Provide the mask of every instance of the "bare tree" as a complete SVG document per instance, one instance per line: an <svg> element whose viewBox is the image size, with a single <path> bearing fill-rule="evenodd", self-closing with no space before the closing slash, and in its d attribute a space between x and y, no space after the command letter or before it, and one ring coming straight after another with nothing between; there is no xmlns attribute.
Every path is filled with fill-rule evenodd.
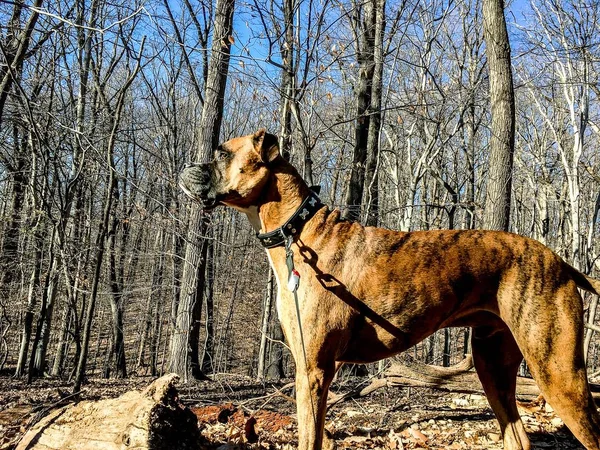
<svg viewBox="0 0 600 450"><path fill-rule="evenodd" d="M345 198L345 217L350 220L360 220L363 195L364 190L367 155L367 148L371 118L370 109L373 94L372 90L375 71L374 49L377 24L377 0L363 2L355 2L354 7L355 13L353 17L355 23L356 43L356 51L359 69L356 92L355 136L350 177Z"/></svg>
<svg viewBox="0 0 600 450"><path fill-rule="evenodd" d="M43 0L37 0L33 3L32 8L26 8L25 1L19 0L13 3L12 14L9 21L6 37L0 44L0 49L4 62L0 69L0 127L2 124L2 119L7 98L13 85L18 79L22 70L24 61L32 53L28 53L33 33L39 17L39 10L43 3ZM21 21L25 9L31 12L23 27L21 27Z"/></svg>
<svg viewBox="0 0 600 450"><path fill-rule="evenodd" d="M384 62L386 50L384 50L386 26L386 0L376 0L375 5L375 25L373 51L373 77L371 85L371 95L370 116L366 150L368 157L366 168L364 194L366 207L365 212L365 224L371 226L377 226L379 221L379 181L380 147L382 120L382 95Z"/></svg>
<svg viewBox="0 0 600 450"><path fill-rule="evenodd" d="M85 313L84 329L82 335L82 346L76 368L73 391L78 393L84 380L88 354L92 323L94 316L103 261L111 225L111 218L115 196L116 183L115 148L118 133L120 126L127 93L141 68L141 55L144 45L144 40L142 40L137 58L133 61L134 57L131 53L131 49L127 46L123 46L122 50L126 55L129 63L126 68L126 79L117 92L114 105L110 104L105 91L99 90L98 95L103 98L104 105L110 112L111 121L109 133L105 146L105 162L108 168L105 195L102 214L102 220L96 240L95 263L91 292ZM114 296L111 308L113 312L113 353L117 359L117 369L124 375L126 374L124 354L119 354L119 348L123 348L122 321L122 314L121 305L115 304ZM103 85L96 71L96 88L100 90Z"/></svg>
<svg viewBox="0 0 600 450"><path fill-rule="evenodd" d="M504 13L504 0L483 0L483 25L485 39L489 78L491 112L492 116L491 123L489 151L490 156L487 183L486 199L483 223L484 228L491 229L508 230L510 221L511 192L512 180L515 133L515 110L514 93L512 77L510 46Z"/></svg>
<svg viewBox="0 0 600 450"><path fill-rule="evenodd" d="M204 237L207 227L205 218L201 209L194 205L188 226L188 235L181 286L182 292L177 309L175 327L170 343L169 370L179 374L187 381L191 378L202 378L202 374L199 359L199 341L200 317L206 270L207 243ZM219 0L216 5L211 52L207 75L204 104L198 139L198 149L195 157L196 161L207 161L219 142L225 90L229 66L230 50L233 41L232 34L233 19L235 0Z"/></svg>

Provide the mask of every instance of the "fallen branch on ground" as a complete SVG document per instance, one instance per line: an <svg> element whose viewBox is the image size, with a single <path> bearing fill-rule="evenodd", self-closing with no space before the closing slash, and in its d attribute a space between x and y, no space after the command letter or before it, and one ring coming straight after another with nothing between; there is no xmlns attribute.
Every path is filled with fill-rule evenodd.
<svg viewBox="0 0 600 450"><path fill-rule="evenodd" d="M347 399L352 398L363 397L383 387L423 387L464 394L484 394L482 386L476 373L473 369L473 358L469 355L457 365L449 367L432 366L414 361L409 364L394 363L388 369L383 372L382 377L373 379L369 385L343 394L331 396L327 406L330 407ZM540 397L540 390L533 379L524 377L517 377L517 398L524 400L532 400ZM600 384L590 384L594 399L600 399Z"/></svg>

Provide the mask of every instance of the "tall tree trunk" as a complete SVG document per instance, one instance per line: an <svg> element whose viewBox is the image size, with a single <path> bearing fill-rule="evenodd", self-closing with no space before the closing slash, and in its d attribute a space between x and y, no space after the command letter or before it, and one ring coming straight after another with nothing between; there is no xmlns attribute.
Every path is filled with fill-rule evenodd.
<svg viewBox="0 0 600 450"><path fill-rule="evenodd" d="M201 296L204 289L203 281L206 265L206 255L207 247L203 244L206 231L206 222L202 212L197 205L193 205L188 230L188 235L181 286L181 292L175 320L175 328L172 335L169 358L169 370L179 374L186 383L191 378L199 378L203 376L198 363ZM200 127L196 160L205 161L209 159L212 152L218 145L223 112L225 90L229 66L235 0L217 0L213 34L213 39L207 77L205 99Z"/></svg>
<svg viewBox="0 0 600 450"><path fill-rule="evenodd" d="M44 327L50 327L48 316L52 314L52 308L56 293L55 284L57 273L57 260L54 247L56 234L56 227L53 227L52 236L49 243L49 264L45 278L44 286L41 295L40 310L36 326L36 329L32 344L32 351L29 360L27 382L31 383L34 376L41 375L44 368L44 361L39 361L46 358L44 354L38 355L38 346L43 345L44 333ZM49 330L46 328L46 334Z"/></svg>
<svg viewBox="0 0 600 450"><path fill-rule="evenodd" d="M29 283L27 307L23 320L23 328L15 376L20 377L25 373L26 364L29 353L29 347L33 326L34 312L40 291L40 275L42 263L42 249L43 243L42 234L40 229L41 225L41 221L39 219L34 228L33 237L34 256L33 261L33 268Z"/></svg>
<svg viewBox="0 0 600 450"><path fill-rule="evenodd" d="M266 368L266 379L273 380L281 380L285 375L283 362L284 358L284 335L277 314L272 314L273 319L272 324L271 338L272 340L269 347L268 364Z"/></svg>
<svg viewBox="0 0 600 450"><path fill-rule="evenodd" d="M8 33L9 38L8 42L3 42L3 55L6 59L0 70L0 127L3 122L3 115L4 109L8 95L17 77L21 74L23 63L27 56L31 40L31 37L39 17L39 11L43 3L43 0L35 0L31 8L25 8L31 11L31 15L22 29L17 29L20 25L20 18L25 5L24 0L17 0L13 5L13 10Z"/></svg>
<svg viewBox="0 0 600 450"><path fill-rule="evenodd" d="M284 158L289 159L292 146L292 110L296 95L295 88L295 78L294 49L297 44L294 40L294 0L283 0L283 14L284 20L283 41L280 47L281 58L282 62L280 93L281 94L280 117L281 123L279 141L280 151Z"/></svg>
<svg viewBox="0 0 600 450"><path fill-rule="evenodd" d="M345 197L345 209L344 217L349 220L360 220L362 206L370 122L370 109L372 97L372 87L375 65L373 56L376 30L376 11L375 0L356 5L359 36L357 55L359 66L359 72L356 90L356 109L355 138L350 178Z"/></svg>
<svg viewBox="0 0 600 450"><path fill-rule="evenodd" d="M451 351L451 329L449 328L445 328L444 331L444 335L443 358L443 366L445 367L449 367L450 365Z"/></svg>
<svg viewBox="0 0 600 450"><path fill-rule="evenodd" d="M181 285L184 254L184 239L181 232L177 231L177 221L173 219L172 225L175 230L171 236L171 268L172 276L171 287L172 285L170 312L170 327L173 332L176 329L177 313L181 296ZM171 191L170 187L167 187L169 195L171 194L172 201L167 203L172 210L177 211L181 211L180 204L176 197L175 193Z"/></svg>
<svg viewBox="0 0 600 450"><path fill-rule="evenodd" d="M97 235L95 249L95 263L92 281L91 282L91 291L85 312L81 349L76 369L73 392L79 392L82 384L84 380L88 354L91 331L96 305L102 265L104 257L106 240L110 221L110 212L112 208L113 192L115 181L114 171L110 170L107 178L105 199L103 209L102 221Z"/></svg>
<svg viewBox="0 0 600 450"><path fill-rule="evenodd" d="M86 134L86 126L93 128L98 112L94 111L91 119L86 117L93 47L92 38L98 17L99 0L92 0L88 6L83 2L76 2L77 44L77 52L78 84L76 96L75 130L71 144L73 149L69 170L64 186L64 200L60 208L56 236L63 272L67 296L66 303L66 311L61 324L59 343L51 374L56 377L62 368L66 347L66 341L69 324L73 324L73 334L76 347L75 359L79 360L82 348L81 343L80 316L77 310L82 274L89 258L80 258L77 263L77 268L74 272L68 263L71 259L68 249L70 223L73 223L71 239L90 249L92 248L91 237L91 227L85 225L86 221L82 211L84 204L84 193L81 177L85 156L84 140L80 137ZM92 250L87 250L88 257ZM91 200L88 207L91 208Z"/></svg>
<svg viewBox="0 0 600 450"><path fill-rule="evenodd" d="M382 121L382 114L381 110L382 104L383 69L384 61L384 40L386 25L385 9L386 5L385 0L374 0L375 6L375 32L373 54L373 60L374 64L371 96L370 117L367 144L368 163L367 164L365 181L366 205L365 224L368 226L377 226L379 222L379 179L378 172L380 145L380 137Z"/></svg>
<svg viewBox="0 0 600 450"><path fill-rule="evenodd" d="M127 376L125 352L124 347L124 336L123 329L124 325L123 288L123 280L121 271L119 269L116 254L116 244L117 220L113 211L112 223L110 231L108 235L109 261L109 282L111 294L109 300L111 309L112 325L112 333L110 353L113 359L111 366L114 367L116 378L124 378ZM115 201L119 196L117 192L117 185L115 182Z"/></svg>
<svg viewBox="0 0 600 450"><path fill-rule="evenodd" d="M475 140L476 129L475 118L475 95L474 91L469 93L469 104L467 108L467 115L468 119L467 130L468 141L466 143L465 154L467 169L466 196L465 200L467 205L466 208L466 221L465 225L467 229L475 229L475 193L476 185L475 162L475 151L476 147Z"/></svg>
<svg viewBox="0 0 600 450"><path fill-rule="evenodd" d="M51 376L56 377L60 376L63 371L63 367L68 343L68 331L72 321L72 308L67 304L64 309L59 329L59 336L53 363L50 373Z"/></svg>
<svg viewBox="0 0 600 450"><path fill-rule="evenodd" d="M158 376L159 372L158 367L158 358L160 338L162 329L163 329L162 324L163 323L161 319L162 313L162 309L159 301L155 306L154 304L152 331L149 350L150 352L150 372L152 377ZM164 355L163 360L164 362Z"/></svg>
<svg viewBox="0 0 600 450"><path fill-rule="evenodd" d="M46 296L46 305L43 312L40 315L41 322L40 326L39 339L36 339L33 357L33 366L32 374L37 375L42 375L47 368L46 359L51 332L52 322L58 289L59 272L58 269L58 255L55 254L55 250L52 250L50 267L47 276L47 280L46 287L47 291Z"/></svg>
<svg viewBox="0 0 600 450"><path fill-rule="evenodd" d="M489 168L487 180L487 194L484 213L483 224L486 229L509 230L512 176L515 132L515 111L514 94L511 67L511 53L504 12L504 0L483 0L483 18L489 76L491 112L492 113L491 126Z"/></svg>
<svg viewBox="0 0 600 450"><path fill-rule="evenodd" d="M257 380L260 381L264 380L266 375L267 355L268 337L269 325L271 317L272 302L273 298L273 278L274 278L272 269L270 269L269 273L263 305L263 312L261 324L260 343L258 355L257 376Z"/></svg>
<svg viewBox="0 0 600 450"><path fill-rule="evenodd" d="M136 367L140 368L145 365L146 357L146 348L149 336L151 341L154 336L150 334L153 330L153 325L157 314L156 311L160 311L160 303L164 273L165 259L163 249L166 241L165 236L165 230L161 228L156 236L153 249L157 256L154 262L152 273L152 285L147 300L146 313L144 326L140 340Z"/></svg>
<svg viewBox="0 0 600 450"><path fill-rule="evenodd" d="M121 122L126 93L140 70L140 56L143 50L145 40L143 37L140 47L140 52L135 67L131 69L126 80L116 95L116 100L112 115L111 129L106 144L106 151L105 155L108 172L102 218L96 239L95 254L95 265L90 296L85 313L84 326L81 349L76 368L73 392L79 392L84 380L90 341L92 324L94 316L96 304L102 264L105 252L111 219L116 186L115 146L118 132Z"/></svg>
<svg viewBox="0 0 600 450"><path fill-rule="evenodd" d="M26 159L29 157L27 148L22 148L16 137L14 150L17 155L17 160L14 166L8 167L9 176L11 180L12 192L10 212L10 216L2 237L1 259L0 268L0 287L7 291L9 284L16 278L18 266L15 262L18 255L18 245L20 237L21 221L25 196L25 191L27 187L26 166Z"/></svg>
<svg viewBox="0 0 600 450"><path fill-rule="evenodd" d="M201 367L205 374L214 372L214 288L215 274L214 239L209 239L207 242L206 268L205 299L205 309L206 313L205 328L205 341ZM210 230L213 234L215 230Z"/></svg>
<svg viewBox="0 0 600 450"><path fill-rule="evenodd" d="M87 296L82 289L82 285L90 264L93 246L92 241L92 225L87 219L92 216L93 201L90 194L87 198L83 187L80 183L75 200L75 212L73 217L74 227L73 232L76 242L80 242L85 250L77 262L75 270L71 271L67 259L65 246L61 243L61 254L64 284L67 292L66 301L67 311L63 317L58 345L53 368L51 374L56 377L62 372L62 368L68 346L68 340L71 335L75 346L75 352L74 361L78 360L81 348L81 328L83 312L86 308L86 300Z"/></svg>

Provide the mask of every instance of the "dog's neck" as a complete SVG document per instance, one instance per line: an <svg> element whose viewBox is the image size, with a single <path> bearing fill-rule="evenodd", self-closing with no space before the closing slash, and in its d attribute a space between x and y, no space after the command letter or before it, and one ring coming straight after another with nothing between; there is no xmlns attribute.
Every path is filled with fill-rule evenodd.
<svg viewBox="0 0 600 450"><path fill-rule="evenodd" d="M283 225L296 211L311 191L293 166L283 160L273 166L268 180L263 190L264 194L256 207L245 211L248 217L250 222L257 232L266 233L276 229Z"/></svg>

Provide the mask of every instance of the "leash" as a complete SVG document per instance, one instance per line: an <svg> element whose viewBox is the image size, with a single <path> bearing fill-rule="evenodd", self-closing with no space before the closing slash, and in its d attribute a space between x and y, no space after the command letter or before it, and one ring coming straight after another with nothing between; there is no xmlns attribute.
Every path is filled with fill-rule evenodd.
<svg viewBox="0 0 600 450"><path fill-rule="evenodd" d="M299 333L303 355L308 388L310 397L311 409L316 430L317 424L317 419L315 410L315 406L313 402L312 395L310 395L310 380L308 371L306 347L301 319L300 309L297 291L299 286L300 279L300 275L294 266L292 245L293 241L293 235L285 236L286 264L288 271L288 289L293 293L296 310Z"/></svg>
<svg viewBox="0 0 600 450"><path fill-rule="evenodd" d="M286 265L288 269L288 290L293 293L296 311L299 334L307 381L307 386L310 399L312 416L314 421L315 429L317 428L317 417L314 404L311 393L306 347L302 325L299 301L297 292L300 280L300 275L294 266L292 245L294 240L294 236L298 235L306 223L324 206L319 199L318 194L320 190L320 186L313 186L309 188L309 193L295 212L283 225L276 229L265 233L257 233L257 237L265 249L270 249L279 246L285 246L286 261ZM296 365L299 366L299 361L296 361Z"/></svg>

